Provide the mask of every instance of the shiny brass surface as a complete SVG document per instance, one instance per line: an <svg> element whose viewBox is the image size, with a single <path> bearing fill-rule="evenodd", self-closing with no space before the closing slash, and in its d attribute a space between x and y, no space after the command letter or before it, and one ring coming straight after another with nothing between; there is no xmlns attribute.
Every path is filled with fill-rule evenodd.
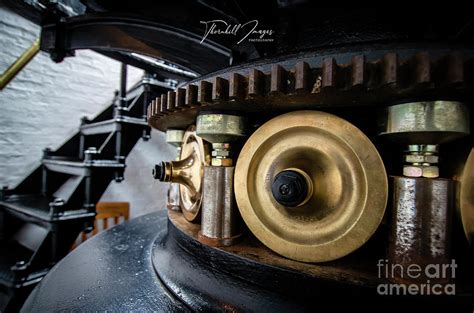
<svg viewBox="0 0 474 313"><path fill-rule="evenodd" d="M211 143L228 143L233 142L244 137L246 133L245 118L241 116L225 114L209 113L204 113L197 116L196 124L197 134L198 136Z"/></svg>
<svg viewBox="0 0 474 313"><path fill-rule="evenodd" d="M307 262L322 262L337 259L346 255L357 249L367 241L379 226L386 208L388 188L387 177L383 163L376 149L369 139L357 128L345 120L327 113L315 111L297 111L276 117L263 125L247 140L237 161L235 177L235 191L238 207L245 222L258 239L275 252L292 259ZM272 196L271 186L275 176L280 172L288 168L297 169L309 177L311 181L312 190L310 198L298 207L286 207L278 203Z"/></svg>
<svg viewBox="0 0 474 313"><path fill-rule="evenodd" d="M466 162L463 172L461 181L460 196L460 210L463 227L468 240L472 247L474 244L474 149L472 149Z"/></svg>
<svg viewBox="0 0 474 313"><path fill-rule="evenodd" d="M181 148L185 131L178 129L168 129L166 132L166 142L176 148L176 160L179 161L180 157ZM181 211L180 206L180 194L179 190L180 188L178 183L170 183L167 196L167 208L171 210Z"/></svg>
<svg viewBox="0 0 474 313"><path fill-rule="evenodd" d="M446 142L470 134L469 111L465 104L453 101L427 101L425 102L416 102L394 105L387 108L381 117L379 125L380 129L380 135L389 136L390 140L405 144L437 144Z"/></svg>
<svg viewBox="0 0 474 313"><path fill-rule="evenodd" d="M184 217L189 221L194 221L198 218L201 205L202 197L203 173L205 165L209 164L210 160L209 150L201 138L196 135L195 126L190 126L184 134L182 147L180 161L172 162L172 182L180 183L180 204Z"/></svg>
<svg viewBox="0 0 474 313"><path fill-rule="evenodd" d="M40 49L40 41L38 38L16 61L12 64L10 66L0 77L0 90L3 90L7 85L36 55Z"/></svg>
<svg viewBox="0 0 474 313"><path fill-rule="evenodd" d="M228 167L233 166L233 155L230 143L240 140L246 136L246 118L240 116L221 113L203 113L198 115L196 123L196 132L198 136L211 143L212 143L212 156L211 165L218 167Z"/></svg>
<svg viewBox="0 0 474 313"><path fill-rule="evenodd" d="M171 145L177 147L181 147L183 141L183 137L185 132L184 130L174 129L168 129L166 132L166 142Z"/></svg>

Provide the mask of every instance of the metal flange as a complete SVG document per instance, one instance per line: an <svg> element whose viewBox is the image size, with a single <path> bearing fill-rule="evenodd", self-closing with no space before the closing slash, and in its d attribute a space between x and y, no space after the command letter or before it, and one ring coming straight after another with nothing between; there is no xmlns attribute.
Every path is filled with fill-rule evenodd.
<svg viewBox="0 0 474 313"><path fill-rule="evenodd" d="M197 220L199 216L202 200L203 176L204 166L209 165L210 159L209 147L203 142L203 139L196 135L196 127L192 124L186 131L183 137L183 142L180 159L183 160L189 159L192 155L193 162L192 167L193 170L186 173L185 175L187 180L191 181L195 187L193 191L184 184L180 184L180 203L183 214L187 220L192 222Z"/></svg>
<svg viewBox="0 0 474 313"><path fill-rule="evenodd" d="M463 172L461 181L460 196L460 213L464 230L467 238L472 247L474 247L474 149L472 149L466 162Z"/></svg>
<svg viewBox="0 0 474 313"><path fill-rule="evenodd" d="M441 144L470 134L469 112L468 108L464 103L453 101L424 101L399 104L388 107L380 120L380 135L386 136L392 140L404 144Z"/></svg>
<svg viewBox="0 0 474 313"><path fill-rule="evenodd" d="M322 262L337 259L350 253L364 244L371 236L380 224L386 208L388 189L387 177L383 163L376 149L369 139L357 128L345 120L327 113L315 111L297 111L276 117L263 125L247 140L237 161L235 183L236 200L243 219L254 235L273 251L292 259L308 262ZM302 172L304 177L309 177L310 187L302 190L312 190L308 200L304 199L301 203L287 206L281 201L276 200L272 191L278 174L285 171ZM291 192L291 185L281 189L285 192Z"/></svg>

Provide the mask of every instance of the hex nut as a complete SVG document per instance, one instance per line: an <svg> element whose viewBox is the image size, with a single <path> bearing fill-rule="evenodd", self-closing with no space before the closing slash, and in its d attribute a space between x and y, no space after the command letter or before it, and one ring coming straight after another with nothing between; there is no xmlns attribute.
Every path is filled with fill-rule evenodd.
<svg viewBox="0 0 474 313"><path fill-rule="evenodd" d="M233 164L233 160L229 158L212 158L211 163L212 166L222 166L226 167L234 165Z"/></svg>
<svg viewBox="0 0 474 313"><path fill-rule="evenodd" d="M231 147L230 143L213 143L212 146L213 149L230 149Z"/></svg>
<svg viewBox="0 0 474 313"><path fill-rule="evenodd" d="M439 168L436 166L423 166L422 169L423 175L421 176L428 178L435 178L439 177Z"/></svg>
<svg viewBox="0 0 474 313"><path fill-rule="evenodd" d="M436 166L411 165L410 165L407 165L403 167L403 175L409 177L420 177L431 178L435 178L439 177L439 168Z"/></svg>
<svg viewBox="0 0 474 313"><path fill-rule="evenodd" d="M403 175L409 177L422 177L423 173L422 167L420 166L408 165L403 167Z"/></svg>
<svg viewBox="0 0 474 313"><path fill-rule="evenodd" d="M433 153L437 153L438 151L438 145L431 145L427 144L429 145L409 145L408 147L408 151L413 152Z"/></svg>
<svg viewBox="0 0 474 313"><path fill-rule="evenodd" d="M404 157L404 161L407 163L438 163L439 157L435 155L423 155L419 154L415 155L413 154L409 154L411 155L405 155Z"/></svg>
<svg viewBox="0 0 474 313"><path fill-rule="evenodd" d="M226 158L230 156L230 152L229 150L217 149L212 151L212 157L221 157Z"/></svg>

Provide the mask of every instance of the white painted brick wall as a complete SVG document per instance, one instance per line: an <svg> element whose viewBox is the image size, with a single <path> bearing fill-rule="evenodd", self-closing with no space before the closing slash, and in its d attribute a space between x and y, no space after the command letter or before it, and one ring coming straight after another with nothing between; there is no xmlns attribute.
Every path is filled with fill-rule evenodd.
<svg viewBox="0 0 474 313"><path fill-rule="evenodd" d="M47 54L40 52L0 94L0 185L7 185L11 188L16 186L24 177L40 164L42 150L46 147L57 148L78 130L81 116L93 117L109 105L114 92L119 86L120 63L91 51L77 51L75 57L69 58L58 64L50 60ZM132 205L132 216L151 211L163 206L166 188L164 184L155 183L150 174L153 163L172 158L172 149L164 143L164 137L157 132L153 133L154 138L148 143L140 141L132 153L131 158L127 160L126 181L120 184L111 183L103 199L110 201L130 201ZM4 8L0 5L0 73L4 71L24 50L30 46L39 35L40 30L38 26ZM129 86L139 80L143 71L129 67L128 76Z"/></svg>
<svg viewBox="0 0 474 313"><path fill-rule="evenodd" d="M38 166L42 153L42 149L46 147L57 148L68 138L77 132L81 116L93 117L108 105L115 89L119 86L120 63L91 51L78 51L75 58L67 58L61 63L54 63L46 53L40 52L0 94L0 184L12 187L19 183L26 173ZM24 50L30 46L39 35L40 30L38 26L0 6L0 72L4 71ZM141 77L142 71L130 68L129 73L129 83L135 82Z"/></svg>

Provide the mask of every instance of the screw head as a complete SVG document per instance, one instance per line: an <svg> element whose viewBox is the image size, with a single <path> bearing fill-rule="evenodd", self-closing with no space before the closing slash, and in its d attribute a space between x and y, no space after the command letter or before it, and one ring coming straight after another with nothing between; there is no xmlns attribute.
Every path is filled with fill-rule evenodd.
<svg viewBox="0 0 474 313"><path fill-rule="evenodd" d="M272 185L272 192L273 196L277 202L285 206L290 207L295 207L302 203L305 199L307 195L308 191L308 186L306 180L303 175L295 171L290 170L286 170L281 172L276 175Z"/></svg>

